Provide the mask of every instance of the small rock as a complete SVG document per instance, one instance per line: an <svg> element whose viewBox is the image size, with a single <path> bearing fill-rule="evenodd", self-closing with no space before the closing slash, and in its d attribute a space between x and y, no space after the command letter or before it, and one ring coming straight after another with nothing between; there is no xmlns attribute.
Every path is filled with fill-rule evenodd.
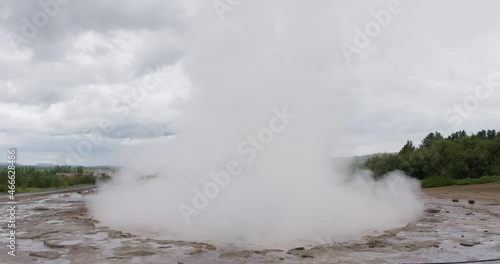
<svg viewBox="0 0 500 264"><path fill-rule="evenodd" d="M135 235L128 233L124 233L120 234L120 237L127 238L135 237L133 236Z"/></svg>
<svg viewBox="0 0 500 264"><path fill-rule="evenodd" d="M468 203L470 204L474 204L477 203L473 200L469 200Z"/></svg>
<svg viewBox="0 0 500 264"><path fill-rule="evenodd" d="M490 231L486 230L483 232L487 233Z"/></svg>
<svg viewBox="0 0 500 264"><path fill-rule="evenodd" d="M279 260L285 260L285 258L281 257L280 256Z"/></svg>
<svg viewBox="0 0 500 264"><path fill-rule="evenodd" d="M449 213L451 212L447 210L444 212Z"/></svg>
<svg viewBox="0 0 500 264"><path fill-rule="evenodd" d="M476 214L473 214L475 213L470 212L466 213L467 216L471 216L472 214L472 216Z"/></svg>
<svg viewBox="0 0 500 264"><path fill-rule="evenodd" d="M29 255L31 256L44 258L51 259L56 259L60 257L61 255L61 254L57 252L47 251L40 251L36 252L30 252Z"/></svg>
<svg viewBox="0 0 500 264"><path fill-rule="evenodd" d="M459 244L462 246L467 247L472 247L475 245L472 243L463 242Z"/></svg>
<svg viewBox="0 0 500 264"><path fill-rule="evenodd" d="M429 208L425 211L428 213L435 214L440 212L442 210L433 208Z"/></svg>
<svg viewBox="0 0 500 264"><path fill-rule="evenodd" d="M291 249L297 251L302 251L306 249L303 247L299 247L297 248Z"/></svg>
<svg viewBox="0 0 500 264"><path fill-rule="evenodd" d="M51 248L63 248L66 246L64 245L58 244L51 241L45 241L43 242L44 246Z"/></svg>
<svg viewBox="0 0 500 264"><path fill-rule="evenodd" d="M192 256L196 255L200 255L205 253L208 252L202 249L194 249L186 253L189 255L193 255Z"/></svg>
<svg viewBox="0 0 500 264"><path fill-rule="evenodd" d="M459 200L457 199L453 199L452 202L459 202Z"/></svg>
<svg viewBox="0 0 500 264"><path fill-rule="evenodd" d="M300 256L303 258L314 258L314 257L310 255L304 255L306 254Z"/></svg>
<svg viewBox="0 0 500 264"><path fill-rule="evenodd" d="M383 240L379 240L373 239L375 240L371 240L365 244L370 248L382 248L386 247L386 245Z"/></svg>

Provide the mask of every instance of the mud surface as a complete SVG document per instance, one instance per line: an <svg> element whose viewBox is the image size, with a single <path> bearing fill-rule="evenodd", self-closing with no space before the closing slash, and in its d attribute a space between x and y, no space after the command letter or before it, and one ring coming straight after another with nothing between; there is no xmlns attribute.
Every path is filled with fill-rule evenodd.
<svg viewBox="0 0 500 264"><path fill-rule="evenodd" d="M417 222L403 227L350 240L335 241L330 237L318 238L322 243L313 243L296 248L261 248L212 244L208 243L154 239L107 228L102 226L88 215L84 199L93 192L57 194L19 199L17 218L17 246L16 257L7 256L5 233L7 228L6 217L0 219L2 238L2 255L0 263L172 263L346 263L406 263L463 261L500 258L500 184L486 184L484 185L441 188L426 190L426 193L438 198L423 197L427 210L424 216ZM3 199L0 203L0 208L4 213L8 207ZM471 199L475 199L475 204L468 204ZM453 203L452 199L460 200Z"/></svg>

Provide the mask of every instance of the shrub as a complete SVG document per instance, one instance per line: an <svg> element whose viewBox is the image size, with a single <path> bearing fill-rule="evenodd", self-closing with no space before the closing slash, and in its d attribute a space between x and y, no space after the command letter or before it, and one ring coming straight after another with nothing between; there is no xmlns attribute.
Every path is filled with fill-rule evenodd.
<svg viewBox="0 0 500 264"><path fill-rule="evenodd" d="M421 180L422 188L430 188L443 186L447 186L454 185L455 183L455 181L451 178L447 176L432 176Z"/></svg>

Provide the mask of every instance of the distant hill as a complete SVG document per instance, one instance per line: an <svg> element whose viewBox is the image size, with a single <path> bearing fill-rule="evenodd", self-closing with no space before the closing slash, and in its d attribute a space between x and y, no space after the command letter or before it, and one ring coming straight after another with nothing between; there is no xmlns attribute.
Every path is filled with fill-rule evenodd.
<svg viewBox="0 0 500 264"><path fill-rule="evenodd" d="M57 166L55 164L47 163L39 163L33 166L38 167L53 167Z"/></svg>

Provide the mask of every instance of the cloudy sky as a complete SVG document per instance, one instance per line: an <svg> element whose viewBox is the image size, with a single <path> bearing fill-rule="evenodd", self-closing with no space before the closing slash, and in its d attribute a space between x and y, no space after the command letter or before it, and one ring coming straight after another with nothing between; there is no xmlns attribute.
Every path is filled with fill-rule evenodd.
<svg viewBox="0 0 500 264"><path fill-rule="evenodd" d="M294 76L311 75L300 68L283 76L282 64L299 60L309 71L326 73L327 79L303 81L303 91L313 90L314 86L331 86L336 92L331 102L342 108L334 113L325 113L323 122L329 122L329 115L341 115L343 121L336 124L346 137L333 149L333 155L344 156L398 151L407 139L418 143L430 131L440 131L445 134L462 129L471 132L483 129L500 129L500 22L498 1L412 1L408 0L362 1L278 1L215 0L201 1L64 0L18 1L0 0L0 149L18 148L18 163L28 164L47 163L96 165L107 164L123 165L120 153L136 150L138 145L147 146L171 140L176 131L174 124L196 122L183 114L184 106L193 101L204 101L198 90L224 84L226 80L235 79L248 83L276 70L285 84L295 80ZM281 60L271 61L273 67L255 67L265 58L279 58L281 52L288 55ZM221 109L232 96L219 94ZM250 55L248 45L257 47ZM147 148L140 148L143 155L147 155Z"/></svg>

